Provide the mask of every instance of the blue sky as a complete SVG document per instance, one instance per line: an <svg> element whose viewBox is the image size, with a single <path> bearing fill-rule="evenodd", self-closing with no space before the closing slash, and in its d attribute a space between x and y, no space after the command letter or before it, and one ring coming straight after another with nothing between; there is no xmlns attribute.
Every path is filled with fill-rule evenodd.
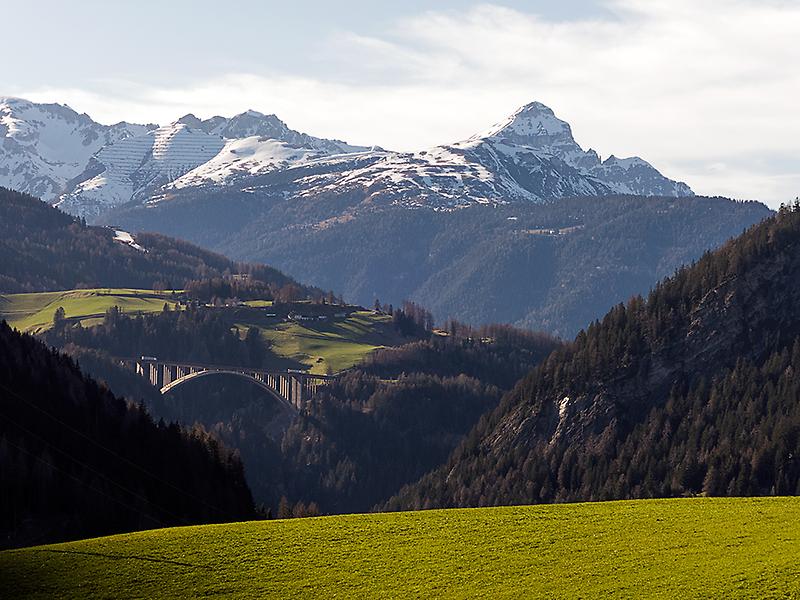
<svg viewBox="0 0 800 600"><path fill-rule="evenodd" d="M800 123L795 106L800 95L800 2L791 0L640 0L460 2L363 2L150 1L30 0L3 11L16 26L4 28L4 46L15 51L0 73L0 94L64 103L101 121L169 122L190 111L202 117L233 114L251 108L280 116L292 127L312 134L398 149L415 149L461 139L486 128L528 101L541 100L572 124L577 141L605 156L641 155L669 176L685 180L699 193L765 200L774 206L800 194Z"/></svg>
<svg viewBox="0 0 800 600"><path fill-rule="evenodd" d="M171 84L236 72L265 73L286 72L330 78L347 75L344 65L332 70L326 48L338 38L352 33L391 37L397 22L432 11L455 15L480 3L453 0L386 2L359 0L289 2L186 0L78 0L70 3L59 0L31 0L14 6L15 22L35 25L36 37L32 39L30 26L8 28L3 32L10 48L24 48L20 58L4 66L5 76L20 86L38 86L45 78L49 85L87 85L98 79L117 78L146 81L155 84ZM558 2L518 1L503 2L504 6L558 20L611 13L598 2L569 0Z"/></svg>

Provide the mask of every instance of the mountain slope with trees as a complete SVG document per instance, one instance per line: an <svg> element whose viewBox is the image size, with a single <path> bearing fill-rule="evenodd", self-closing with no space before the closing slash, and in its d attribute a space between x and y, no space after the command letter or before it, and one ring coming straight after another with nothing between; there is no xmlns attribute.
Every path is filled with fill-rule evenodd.
<svg viewBox="0 0 800 600"><path fill-rule="evenodd" d="M240 460L200 428L185 431L173 424L155 423L142 406L125 403L103 386L84 376L71 359L50 349L33 337L14 332L4 322L0 323L0 546L14 546L174 525L245 520L256 516Z"/></svg>
<svg viewBox="0 0 800 600"><path fill-rule="evenodd" d="M238 259L266 262L303 281L327 289L335 289L351 301L370 307L376 298L396 305L409 298L429 308L440 323L451 317L475 325L500 322L553 333L570 339L590 322L603 316L612 305L649 291L656 282L772 214L763 204L716 198L603 197L562 199L541 204L479 205L452 211L409 210L401 207L359 207L359 196L343 192L284 202L270 196L270 186L262 186L247 194L232 189L188 193L153 207L123 211L109 218L133 230L156 231L192 241Z"/></svg>
<svg viewBox="0 0 800 600"><path fill-rule="evenodd" d="M549 336L498 326L475 329L451 322L448 335L435 334L397 347L381 349L338 379L319 389L314 399L297 414L291 413L261 389L240 379L223 376L188 382L163 397L141 377L121 368L108 357L119 352L118 343L132 344L138 353L181 360L215 359L224 364L259 366L258 360L269 360L270 349L251 336L234 336L222 323L219 312L210 310L168 312L131 318L109 310L102 324L89 328L57 326L45 334L47 342L62 347L93 376L109 384L114 391L145 405L155 416L192 426L197 423L240 453L254 498L278 516L314 512L335 513L367 511L442 463L482 415L496 406L504 392L559 345ZM418 306L394 310L398 327L427 315Z"/></svg>
<svg viewBox="0 0 800 600"><path fill-rule="evenodd" d="M99 287L180 288L194 281L218 278L227 273L248 273L250 277L278 289L289 286L304 294L311 292L278 271L267 266L236 263L222 256L199 248L191 244L156 234L139 234L134 241L140 248L116 240L113 228L87 226L84 222L60 211L29 195L0 187L0 291L4 293L30 292Z"/></svg>
<svg viewBox="0 0 800 600"><path fill-rule="evenodd" d="M644 300L640 296L617 306L520 381L492 414L482 419L445 465L404 490L386 506L395 509L654 497L704 493L711 495L800 494L800 389L796 375L800 365L800 204L796 204L664 281Z"/></svg>

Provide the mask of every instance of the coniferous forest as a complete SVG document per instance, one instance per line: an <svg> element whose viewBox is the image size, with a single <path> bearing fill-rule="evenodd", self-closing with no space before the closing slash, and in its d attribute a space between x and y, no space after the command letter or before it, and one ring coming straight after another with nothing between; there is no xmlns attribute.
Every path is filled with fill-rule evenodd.
<svg viewBox="0 0 800 600"><path fill-rule="evenodd" d="M755 495L796 494L800 492L800 408L796 375L800 348L800 205L795 204L661 283L646 299L639 297L612 309L602 321L596 322L523 378L498 406L470 432L446 464L402 491L386 508L414 508L680 496L685 495Z"/></svg>
<svg viewBox="0 0 800 600"><path fill-rule="evenodd" d="M0 326L0 416L0 545L7 546L27 545L157 527L249 519L255 516L253 502L239 459L199 426L189 430L153 420L144 407L124 402L105 387L86 377L71 359L49 349L34 338L14 332L4 322Z"/></svg>

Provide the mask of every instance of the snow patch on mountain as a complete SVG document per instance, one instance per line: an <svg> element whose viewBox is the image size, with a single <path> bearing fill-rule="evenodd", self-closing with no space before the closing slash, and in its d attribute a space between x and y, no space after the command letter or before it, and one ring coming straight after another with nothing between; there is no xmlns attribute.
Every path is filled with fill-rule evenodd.
<svg viewBox="0 0 800 600"><path fill-rule="evenodd" d="M211 159L180 177L167 186L168 189L178 189L209 184L221 185L228 181L243 177L261 175L273 171L302 163L325 155L321 150L293 146L283 141L254 135L240 139L227 140L222 150Z"/></svg>
<svg viewBox="0 0 800 600"><path fill-rule="evenodd" d="M114 241L122 243L127 245L138 251L143 252L147 252L147 250L136 242L133 236L129 232L122 230L114 230Z"/></svg>
<svg viewBox="0 0 800 600"><path fill-rule="evenodd" d="M98 124L85 114L79 114L67 106L56 104L36 104L20 98L0 97L0 185L35 195L47 201L54 199L63 191L68 181L83 170L92 156L103 147L124 139L144 134L153 127L124 123L109 126Z"/></svg>
<svg viewBox="0 0 800 600"><path fill-rule="evenodd" d="M527 104L486 131L459 142L412 153L389 152L377 147L353 146L341 141L319 138L290 129L279 117L249 110L229 118L216 116L203 120L190 113L163 127L126 124L103 126L63 105L39 105L21 99L0 97L0 184L41 196L69 212L93 220L121 205L166 201L195 189L228 187L269 194L283 198L346 194L367 205L386 204L449 210L480 203L539 202L569 196L592 196L612 194L687 196L693 193L686 184L668 179L640 157L601 159L595 150L584 150L574 139L570 125L539 101Z"/></svg>
<svg viewBox="0 0 800 600"><path fill-rule="evenodd" d="M69 192L60 199L57 206L63 210L89 218L97 216L108 209L140 198L153 189L171 182L217 155L224 146L222 138L191 127L184 123L178 122L153 130L142 136L129 138L103 148L93 158L84 174Z"/></svg>

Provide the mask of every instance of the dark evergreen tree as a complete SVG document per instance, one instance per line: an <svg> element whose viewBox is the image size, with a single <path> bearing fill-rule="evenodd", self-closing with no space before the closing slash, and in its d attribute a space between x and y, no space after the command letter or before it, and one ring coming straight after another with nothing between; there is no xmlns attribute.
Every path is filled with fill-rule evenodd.
<svg viewBox="0 0 800 600"><path fill-rule="evenodd" d="M402 491L385 506L394 509L677 496L701 493L709 495L750 495L797 494L800 484L800 336L800 207L784 207L777 216L752 228L717 251L708 254L657 286L646 300L638 297L612 308L601 321L593 323L571 343L557 349L514 388L489 417L482 419L445 464Z"/></svg>
<svg viewBox="0 0 800 600"><path fill-rule="evenodd" d="M107 388L84 376L71 359L48 348L34 338L14 332L4 322L0 323L0 546L4 547L86 537L163 526L250 519L256 516L240 460L200 427L187 431L174 424L155 423L143 407L116 398Z"/></svg>

